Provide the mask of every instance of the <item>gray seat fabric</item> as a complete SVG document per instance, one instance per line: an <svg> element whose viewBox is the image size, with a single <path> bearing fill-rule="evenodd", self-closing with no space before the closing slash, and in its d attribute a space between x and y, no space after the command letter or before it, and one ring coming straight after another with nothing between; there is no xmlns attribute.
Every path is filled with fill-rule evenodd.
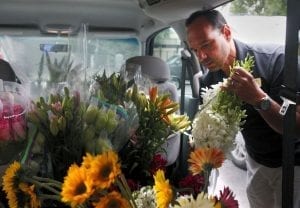
<svg viewBox="0 0 300 208"><path fill-rule="evenodd" d="M126 61L126 70L128 73L128 78L132 80L138 68L133 65L140 65L142 74L147 76L151 81L157 85L159 93L166 93L170 94L170 97L173 101L178 102L179 98L175 84L170 82L170 70L166 62L161 59L157 57L149 56L136 56L131 58ZM167 165L173 164L176 160L179 154L180 144L180 133L175 133L170 135L167 140L163 147L167 151L161 153L163 157L167 160Z"/></svg>

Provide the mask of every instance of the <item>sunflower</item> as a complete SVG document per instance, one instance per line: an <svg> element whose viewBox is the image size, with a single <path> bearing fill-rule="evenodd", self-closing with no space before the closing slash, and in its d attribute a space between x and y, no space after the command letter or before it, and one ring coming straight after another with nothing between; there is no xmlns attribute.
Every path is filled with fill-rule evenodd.
<svg viewBox="0 0 300 208"><path fill-rule="evenodd" d="M158 170L154 176L155 185L153 186L156 196L156 197L158 208L167 208L173 197L172 189L169 183L169 180L166 180L164 174L165 173L161 170Z"/></svg>
<svg viewBox="0 0 300 208"><path fill-rule="evenodd" d="M17 196L18 186L18 174L20 173L21 169L21 165L20 163L15 161L14 163L13 163L7 168L3 177L3 191L7 192L6 193L6 196L8 200L9 207L12 208L18 208L18 200Z"/></svg>
<svg viewBox="0 0 300 208"><path fill-rule="evenodd" d="M225 159L224 154L220 149L216 148L197 148L197 149L192 152L191 151L190 158L189 157L188 161L190 164L189 170L195 175L200 173L203 171L210 170L213 168L220 168L224 160Z"/></svg>
<svg viewBox="0 0 300 208"><path fill-rule="evenodd" d="M120 193L113 191L100 199L100 200L96 205L95 203L95 208L129 208L130 206L128 201L120 195Z"/></svg>
<svg viewBox="0 0 300 208"><path fill-rule="evenodd" d="M111 184L114 183L115 179L121 172L121 166L119 162L118 161L118 156L115 152L111 151L107 151L109 152L104 152L103 154L96 156L91 165L89 173L89 177L93 179L96 187L98 187L102 189L110 187Z"/></svg>
<svg viewBox="0 0 300 208"><path fill-rule="evenodd" d="M75 164L74 164L69 167L68 173L64 180L61 193L63 203L64 202L71 203L71 206L74 207L77 205L82 203L89 198L92 194L94 190L93 189L93 181L89 178L87 177L86 170L85 168L81 168L79 167Z"/></svg>
<svg viewBox="0 0 300 208"><path fill-rule="evenodd" d="M36 193L34 191L35 188L34 185L29 186L28 184L24 183L20 183L19 186L20 190L25 194L29 196L30 206L32 208L40 208L41 206L41 204L37 197Z"/></svg>
<svg viewBox="0 0 300 208"><path fill-rule="evenodd" d="M92 161L93 163L94 157L89 153L87 153L87 155L83 157L83 161L81 167L83 167L87 169L89 169L91 166Z"/></svg>

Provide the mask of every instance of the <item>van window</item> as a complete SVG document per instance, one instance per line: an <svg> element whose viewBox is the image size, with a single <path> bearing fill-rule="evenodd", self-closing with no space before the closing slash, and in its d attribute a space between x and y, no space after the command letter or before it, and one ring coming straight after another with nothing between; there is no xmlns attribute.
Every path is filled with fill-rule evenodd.
<svg viewBox="0 0 300 208"><path fill-rule="evenodd" d="M180 40L176 32L172 28L168 28L161 31L156 35L154 39L153 56L159 57L163 59L169 66L171 74L171 78L174 79L180 79L181 77L182 64L181 59L181 51L182 49Z"/></svg>

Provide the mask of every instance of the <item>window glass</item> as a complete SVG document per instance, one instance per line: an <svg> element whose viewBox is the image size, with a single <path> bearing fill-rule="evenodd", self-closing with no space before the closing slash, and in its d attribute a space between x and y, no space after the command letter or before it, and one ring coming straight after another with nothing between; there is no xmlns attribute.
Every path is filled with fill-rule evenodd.
<svg viewBox="0 0 300 208"><path fill-rule="evenodd" d="M172 28L169 28L164 30L157 34L154 40L153 56L159 57L163 59L169 66L171 74L171 77L174 81L174 79L180 79L181 75L182 66L181 59L181 53L180 55L182 48L180 42L180 40L177 34Z"/></svg>

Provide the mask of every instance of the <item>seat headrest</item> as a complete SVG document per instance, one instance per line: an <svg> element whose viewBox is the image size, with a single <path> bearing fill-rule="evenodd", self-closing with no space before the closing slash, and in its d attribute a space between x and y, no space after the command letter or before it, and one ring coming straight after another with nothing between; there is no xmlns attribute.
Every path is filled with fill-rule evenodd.
<svg viewBox="0 0 300 208"><path fill-rule="evenodd" d="M170 79L170 70L167 64L161 59L157 57L149 56L134 56L136 57L129 58L126 62L126 70L127 70L129 74L134 75L137 69L138 68L132 67L131 68L131 64L141 65L141 72L149 77L150 80L157 82L164 82Z"/></svg>

